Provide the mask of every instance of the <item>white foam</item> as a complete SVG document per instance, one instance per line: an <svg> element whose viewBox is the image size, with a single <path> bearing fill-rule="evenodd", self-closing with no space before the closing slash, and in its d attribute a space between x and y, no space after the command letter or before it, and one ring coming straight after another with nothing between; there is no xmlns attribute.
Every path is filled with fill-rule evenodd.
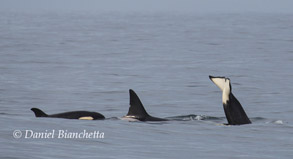
<svg viewBox="0 0 293 159"><path fill-rule="evenodd" d="M199 115L198 115L194 118L197 120L203 120L203 117Z"/></svg>
<svg viewBox="0 0 293 159"><path fill-rule="evenodd" d="M281 120L277 120L273 122L276 124L283 124L283 121Z"/></svg>

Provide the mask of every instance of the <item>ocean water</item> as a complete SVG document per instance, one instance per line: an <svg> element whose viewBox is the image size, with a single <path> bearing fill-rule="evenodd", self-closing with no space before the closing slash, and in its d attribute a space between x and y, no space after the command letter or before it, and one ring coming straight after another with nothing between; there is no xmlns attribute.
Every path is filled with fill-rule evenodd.
<svg viewBox="0 0 293 159"><path fill-rule="evenodd" d="M58 12L24 13L11 11L0 13L0 158L18 159L25 158L47 159L56 158L105 158L109 159L120 158L255 158L264 159L293 158L293 109L292 104L293 80L293 14L261 13L217 14L192 14L132 12L66 13ZM220 89L209 80L209 75L230 77L232 83L233 93L241 103L253 123L248 125L236 126L223 126L226 121L222 106ZM128 89L136 91L149 114L159 117L177 117L182 120L162 122L130 122L119 119L128 112L129 102ZM35 118L31 108L36 107L50 114L76 110L96 111L105 115L107 119L99 121ZM66 138L58 137L59 131L67 131L68 133L99 132L98 138ZM54 137L31 137L29 132L40 133L54 133ZM23 134L20 138L18 130Z"/></svg>

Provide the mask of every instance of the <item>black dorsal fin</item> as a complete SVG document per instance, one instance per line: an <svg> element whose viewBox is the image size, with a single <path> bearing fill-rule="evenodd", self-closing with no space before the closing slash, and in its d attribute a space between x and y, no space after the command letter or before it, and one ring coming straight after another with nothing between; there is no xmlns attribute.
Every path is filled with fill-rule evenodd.
<svg viewBox="0 0 293 159"><path fill-rule="evenodd" d="M31 109L35 114L36 117L48 117L48 115L41 110L37 108L31 108Z"/></svg>
<svg viewBox="0 0 293 159"><path fill-rule="evenodd" d="M149 115L144 108L144 107L136 93L131 89L129 90L130 98L130 105L129 110L127 116L135 116L141 118L148 117Z"/></svg>

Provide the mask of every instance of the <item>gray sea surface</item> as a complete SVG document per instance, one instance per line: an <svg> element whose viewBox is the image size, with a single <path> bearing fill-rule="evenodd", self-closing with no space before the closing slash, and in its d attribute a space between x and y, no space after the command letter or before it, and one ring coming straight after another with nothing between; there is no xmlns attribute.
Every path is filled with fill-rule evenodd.
<svg viewBox="0 0 293 159"><path fill-rule="evenodd" d="M286 158L293 158L293 81L293 15L273 13L206 14L133 12L107 12L85 13L48 12L34 13L6 11L0 14L0 158L17 159L27 158L36 159L69 158L105 158L109 159L120 158L243 158L267 159ZM230 77L232 83L233 93L241 103L253 124L238 126L225 126L226 120L223 109L221 90L208 79L209 75ZM119 119L127 114L129 106L129 89L135 90L149 114L158 117L176 117L182 119L177 121L157 122L130 122ZM105 115L107 119L95 121L48 118L36 118L31 110L32 107L37 107L49 114L78 110L96 111ZM58 138L59 131L67 131L68 133L99 132L98 138L71 138ZM30 133L55 133L53 137L32 137Z"/></svg>

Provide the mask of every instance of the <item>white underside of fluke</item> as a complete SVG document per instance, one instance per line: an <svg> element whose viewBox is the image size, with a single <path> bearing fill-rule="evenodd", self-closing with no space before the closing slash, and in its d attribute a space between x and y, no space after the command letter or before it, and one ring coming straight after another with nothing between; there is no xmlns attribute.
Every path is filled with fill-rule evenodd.
<svg viewBox="0 0 293 159"><path fill-rule="evenodd" d="M227 104L227 101L229 101L229 96L231 92L230 84L230 80L228 78L222 77L215 77L210 79L214 82L212 83L215 83L222 91L222 100L223 104Z"/></svg>
<svg viewBox="0 0 293 159"><path fill-rule="evenodd" d="M224 86L225 84L226 78L213 78L210 80L212 80L214 84L215 84L223 91L224 90Z"/></svg>
<svg viewBox="0 0 293 159"><path fill-rule="evenodd" d="M227 104L228 100L229 102L230 89L228 88L224 88L222 95L222 100L223 104Z"/></svg>

